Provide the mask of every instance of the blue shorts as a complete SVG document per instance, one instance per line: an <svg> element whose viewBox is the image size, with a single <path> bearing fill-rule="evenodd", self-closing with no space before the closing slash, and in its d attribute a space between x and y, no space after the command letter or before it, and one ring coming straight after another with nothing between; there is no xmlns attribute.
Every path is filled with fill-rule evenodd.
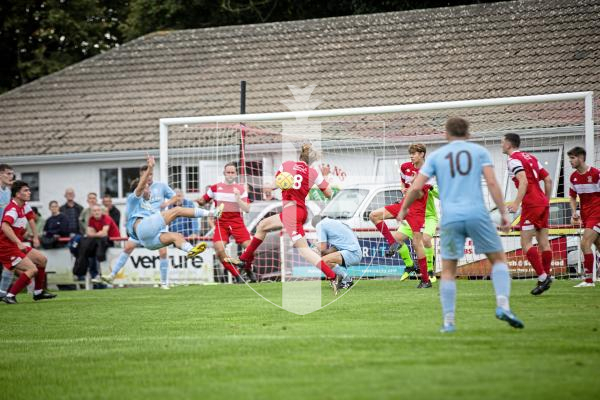
<svg viewBox="0 0 600 400"><path fill-rule="evenodd" d="M346 250L340 250L341 255L342 255L344 261L344 265L347 266L358 265L362 258L362 253L360 249L356 250L352 250L354 251Z"/></svg>
<svg viewBox="0 0 600 400"><path fill-rule="evenodd" d="M160 242L160 234L168 232L168 229L162 216L159 212L145 218L137 225L136 232L137 240L138 238L140 244L147 249L155 250L166 246Z"/></svg>
<svg viewBox="0 0 600 400"><path fill-rule="evenodd" d="M441 255L442 259L451 260L458 260L464 256L464 251L465 241L467 237L472 238L476 254L486 254L503 251L501 240L491 219L487 217L449 223L442 226L440 231L441 245Z"/></svg>

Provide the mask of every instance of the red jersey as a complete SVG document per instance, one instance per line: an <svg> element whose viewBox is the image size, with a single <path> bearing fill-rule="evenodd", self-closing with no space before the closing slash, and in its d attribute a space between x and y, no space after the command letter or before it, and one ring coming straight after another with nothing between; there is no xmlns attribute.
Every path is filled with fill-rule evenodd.
<svg viewBox="0 0 600 400"><path fill-rule="evenodd" d="M520 172L524 172L528 183L526 192L522 202L522 207L537 207L549 205L549 200L540 187L539 182L549 175L534 156L525 152L515 151L508 158L508 172L518 190L519 182L516 176Z"/></svg>
<svg viewBox="0 0 600 400"><path fill-rule="evenodd" d="M120 233L118 228L115 222L108 216L103 213L99 220L94 218L95 217L90 217L88 224L88 226L93 228L97 232L101 232L104 226L109 226L108 235L109 238L116 238L120 237Z"/></svg>
<svg viewBox="0 0 600 400"><path fill-rule="evenodd" d="M13 199L4 209L4 213L2 219L2 223L8 223L11 227L18 238L22 241L24 237L28 223L28 220L32 220L36 217L28 203L26 203L22 206L19 206ZM0 253L7 252L17 247L15 246L17 245L4 235L3 231L0 230Z"/></svg>
<svg viewBox="0 0 600 400"><path fill-rule="evenodd" d="M571 174L570 179L571 186L569 192L570 197L575 198L579 195L581 214L581 218L585 221L591 218L600 218L600 170L594 167L589 167L587 171L582 174L576 170Z"/></svg>
<svg viewBox="0 0 600 400"><path fill-rule="evenodd" d="M406 162L400 165L400 177L403 184L408 189L418 174L419 172L419 168L415 167L412 162ZM425 214L426 207L428 196L428 192L432 185L426 184L423 188L423 197L414 201L410 208L410 211L416 213L421 213Z"/></svg>
<svg viewBox="0 0 600 400"><path fill-rule="evenodd" d="M216 207L224 203L224 211L220 219L221 221L234 222L244 221L243 220L240 208L236 200L234 189L239 191L241 200L249 204L248 192L245 189L244 185L236 183L229 184L222 182L209 187L208 191L204 194L203 198L206 202L213 200Z"/></svg>
<svg viewBox="0 0 600 400"><path fill-rule="evenodd" d="M309 166L303 161L286 161L281 165L276 174L276 176L283 172L289 172L294 178L292 188L282 191L282 199L284 202L289 201L293 201L300 207L305 208L305 200L311 188L316 184L321 191L326 190L329 185L320 172Z"/></svg>

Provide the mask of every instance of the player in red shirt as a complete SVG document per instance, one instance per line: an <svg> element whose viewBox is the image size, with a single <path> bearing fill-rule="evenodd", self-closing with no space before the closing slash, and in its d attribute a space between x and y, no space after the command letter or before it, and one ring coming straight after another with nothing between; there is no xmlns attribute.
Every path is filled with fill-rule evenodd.
<svg viewBox="0 0 600 400"><path fill-rule="evenodd" d="M253 262L254 253L263 241L268 232L284 229L291 239L294 247L298 249L301 256L307 261L319 268L332 283L333 292L337 294L342 278L329 268L325 262L308 245L303 227L307 217L305 201L308 194L313 185L317 185L328 199L334 194L320 172L309 166L320 157L318 153L308 144L304 144L298 161L286 161L280 167L276 176L283 172L290 173L294 179L294 183L290 189L282 190L283 209L281 213L264 219L258 224L256 233L252 239L250 244L236 262L247 266Z"/></svg>
<svg viewBox="0 0 600 400"><path fill-rule="evenodd" d="M57 296L44 290L46 276L45 269L47 259L42 253L26 245L22 242L28 223L31 228L34 236L33 243L35 247L39 246L39 240L34 221L34 214L31 208L27 203L30 199L31 193L29 186L24 181L15 181L11 189L12 200L6 207L2 218L0 236L0 263L6 269L17 272L19 276L6 295L2 300L8 304L17 304L16 297L31 281L35 276L35 289L33 297L35 301L53 298Z"/></svg>
<svg viewBox="0 0 600 400"><path fill-rule="evenodd" d="M586 151L581 147L575 147L568 152L569 160L572 167L575 171L571 174L570 181L571 184L569 192L572 212L572 222L575 226L581 224L584 230L580 246L584 256L584 266L586 277L584 281L574 287L591 287L596 286L593 279L594 259L592 248L592 244L595 244L597 250L600 248L600 170L586 164ZM579 196L580 208L580 213L577 212L577 196Z"/></svg>
<svg viewBox="0 0 600 400"><path fill-rule="evenodd" d="M547 172L533 155L519 150L521 140L518 134L509 133L505 135L502 144L503 153L508 155L508 172L517 189L516 199L508 205L509 211L516 212L521 205L520 232L522 251L526 254L527 258L538 276L537 286L530 293L534 295L539 295L550 288L552 283L551 272L552 253L548 237L549 201L552 190L552 180ZM532 243L534 235L541 250L541 260L538 250ZM544 191L541 190L539 183L542 180L544 184Z"/></svg>
<svg viewBox="0 0 600 400"><path fill-rule="evenodd" d="M423 193L421 197L412 204L405 219L413 234L412 242L417 256L419 269L421 274L421 281L417 288L431 288L432 286L427 269L427 260L423 242L423 231L425 223L425 213L428 195L428 191L431 186L427 185L423 188ZM382 234L390 246L386 254L389 257L393 256L397 251L400 245L385 223L385 220L396 218L402 206L402 200L397 202L372 211L369 216L371 221ZM409 154L411 158L411 162L403 163L400 167L401 184L403 193L406 193L412 182L417 175L425 160L426 148L423 144L414 144L409 147ZM399 239L403 240L407 240L406 236L397 233Z"/></svg>
<svg viewBox="0 0 600 400"><path fill-rule="evenodd" d="M250 208L248 194L243 184L236 183L238 175L235 163L229 163L224 166L223 174L224 176L224 182L218 183L210 186L205 194L201 198L196 201L202 206L214 200L215 207L224 204L224 209L220 219L216 221L215 226L213 239L214 247L216 253L223 266L239 281L241 280L238 269L227 260L229 257L225 251L225 247L229 241L231 235L235 239L236 243L246 249L250 243L251 236L244 223L242 212L249 212ZM251 265L246 265L245 270L248 277L251 282L256 282L256 277L252 269Z"/></svg>

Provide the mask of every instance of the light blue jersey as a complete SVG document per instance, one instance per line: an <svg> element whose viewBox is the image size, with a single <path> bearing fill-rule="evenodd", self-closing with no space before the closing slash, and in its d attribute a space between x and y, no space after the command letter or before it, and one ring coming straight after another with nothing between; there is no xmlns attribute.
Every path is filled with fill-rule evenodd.
<svg viewBox="0 0 600 400"><path fill-rule="evenodd" d="M420 173L430 178L436 177L438 186L442 213L441 226L458 221L463 221L468 218L489 217L483 196L481 181L484 166L492 166L490 154L485 148L477 144L460 140L455 140L437 150L430 155L421 169Z"/></svg>
<svg viewBox="0 0 600 400"><path fill-rule="evenodd" d="M4 209L7 206L11 199L11 188L7 186L7 187L4 188L0 187L0 220L2 216L3 215Z"/></svg>
<svg viewBox="0 0 600 400"><path fill-rule="evenodd" d="M161 211L160 207L166 200L170 199L175 196L174 190L170 188L167 184L160 182L153 182L150 188L150 202L155 210Z"/></svg>
<svg viewBox="0 0 600 400"><path fill-rule="evenodd" d="M324 218L316 225L317 241L320 243L327 243L340 251L346 266L355 265L359 263L362 257L362 252L357 238L351 228L339 221L328 218Z"/></svg>
<svg viewBox="0 0 600 400"><path fill-rule="evenodd" d="M458 260L464 256L464 244L467 237L471 238L477 254L488 254L502 251L502 244L487 210L483 197L481 181L484 167L493 165L488 151L480 145L460 140L449 143L431 154L419 172L429 178L436 177L439 189L439 196L442 211L441 228L441 257L446 260Z"/></svg>
<svg viewBox="0 0 600 400"><path fill-rule="evenodd" d="M143 196L137 197L135 193L131 193L127 198L126 207L126 219L127 217L126 227L128 235L136 239L138 239L133 229L133 225L138 218L142 218L147 217L159 212L153 208L153 206L149 200L145 200Z"/></svg>

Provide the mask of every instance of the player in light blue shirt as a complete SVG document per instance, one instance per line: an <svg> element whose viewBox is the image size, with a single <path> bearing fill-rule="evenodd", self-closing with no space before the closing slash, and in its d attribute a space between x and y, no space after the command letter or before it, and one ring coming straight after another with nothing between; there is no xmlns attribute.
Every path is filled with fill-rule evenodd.
<svg viewBox="0 0 600 400"><path fill-rule="evenodd" d="M441 240L442 274L440 293L444 321L441 332L454 332L455 326L456 273L458 260L463 257L465 238L471 237L477 254L485 253L492 265L491 276L496 294L496 317L509 323L512 327L523 328L523 324L511 311L509 306L510 286L510 277L502 244L485 205L481 185L481 176L485 179L490 194L501 214L501 228L508 232L509 224L508 215L494 171L489 152L482 146L466 141L469 137L469 123L461 118L450 118L446 124L446 137L449 143L431 154L425 163L406 196L403 206L397 218L401 219L406 215L408 208L418 197L420 191L429 179L435 177L438 184L442 215L440 236Z"/></svg>
<svg viewBox="0 0 600 400"><path fill-rule="evenodd" d="M4 208L8 205L11 200L11 188L14 181L14 171L12 167L6 164L0 164L0 220L1 220L4 212ZM13 272L0 266L1 271L0 280L0 298L5 297L11 284L14 276Z"/></svg>
<svg viewBox="0 0 600 400"><path fill-rule="evenodd" d="M168 290L168 263L166 247L172 244L188 253L188 257L193 257L205 249L206 243L200 243L194 247L179 233L168 232L168 225L178 217L195 218L206 216L220 217L221 209L210 211L199 208L188 208L176 207L161 211L178 200L173 190L163 183L152 181L154 162L154 158L149 156L147 165L139 169L142 173L141 177L133 182L134 191L128 196L126 206L126 227L129 237L124 250L118 259L110 275L102 278L107 282L111 283L120 270L125 264L132 251L139 245L152 250L159 249L160 263L161 287Z"/></svg>
<svg viewBox="0 0 600 400"><path fill-rule="evenodd" d="M355 234L350 227L340 221L318 215L315 215L311 222L316 229L318 248L323 260L337 275L341 275L342 279L338 284L338 290L351 287L353 282L347 271L347 266L358 265L362 258L362 251L357 238Z"/></svg>

